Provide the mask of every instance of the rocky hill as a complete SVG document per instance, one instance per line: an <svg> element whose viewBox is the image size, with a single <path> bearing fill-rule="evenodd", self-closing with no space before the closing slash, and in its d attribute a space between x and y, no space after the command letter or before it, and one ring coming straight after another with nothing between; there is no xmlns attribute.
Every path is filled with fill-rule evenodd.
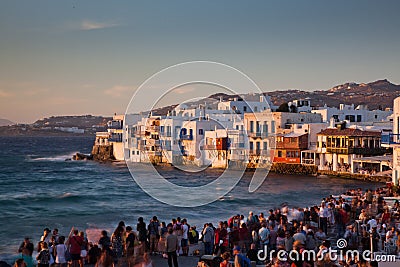
<svg viewBox="0 0 400 267"><path fill-rule="evenodd" d="M0 117L0 126L7 126L15 124L15 123L11 121L6 119L1 119Z"/></svg>
<svg viewBox="0 0 400 267"><path fill-rule="evenodd" d="M107 127L107 122L113 118L107 117L87 115L82 116L54 116L41 119L32 124L16 124L9 126L4 126L0 127L0 136L41 136L74 135L88 135L93 136L96 131L106 131Z"/></svg>
<svg viewBox="0 0 400 267"><path fill-rule="evenodd" d="M290 90L267 92L265 94L270 96L274 104L279 106L281 104L295 99L306 98L310 98L312 106L319 107L324 105L337 107L341 104L367 105L369 109L379 109L392 108L394 99L400 95L400 85L395 85L385 79L365 84L349 83L338 85L328 90L307 91L295 90Z"/></svg>

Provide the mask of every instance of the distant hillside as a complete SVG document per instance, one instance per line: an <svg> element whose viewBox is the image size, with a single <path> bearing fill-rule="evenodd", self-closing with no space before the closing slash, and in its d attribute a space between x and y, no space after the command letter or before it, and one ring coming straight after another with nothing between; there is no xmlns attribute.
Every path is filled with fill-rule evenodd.
<svg viewBox="0 0 400 267"><path fill-rule="evenodd" d="M376 109L393 108L393 100L400 95L400 85L396 85L389 82L389 81L385 79L365 84L349 83L338 85L328 90L319 90L311 92L307 91L295 90L276 91L264 93L270 96L274 104L279 106L282 103L301 98L310 98L312 106L319 107L326 105L332 107L337 107L341 104L367 105L369 109Z"/></svg>
<svg viewBox="0 0 400 267"><path fill-rule="evenodd" d="M1 119L0 117L0 126L7 126L15 124L15 123L11 121L6 119Z"/></svg>
<svg viewBox="0 0 400 267"><path fill-rule="evenodd" d="M0 136L44 136L87 135L94 136L95 132L100 131L106 131L107 127L107 122L113 118L111 117L107 117L87 115L80 116L54 116L47 118L41 119L32 124L17 124L10 126L4 126L0 127Z"/></svg>
<svg viewBox="0 0 400 267"><path fill-rule="evenodd" d="M395 85L385 79L369 83L363 83L359 84L355 83L346 83L339 85L327 90L305 91L293 89L265 92L262 94L270 96L272 101L275 106L278 106L286 102L292 101L296 99L300 99L309 98L313 107L323 107L325 104L330 107L339 107L339 104L354 104L356 108L359 105L366 105L370 110L377 109L393 108L393 100L400 95L400 85ZM210 99L228 101L236 98L240 100L243 99L250 101L258 101L260 94L228 95L224 93L217 93L207 97ZM165 115L178 105L171 105L153 110L153 115ZM196 102L200 104L204 103L204 99Z"/></svg>

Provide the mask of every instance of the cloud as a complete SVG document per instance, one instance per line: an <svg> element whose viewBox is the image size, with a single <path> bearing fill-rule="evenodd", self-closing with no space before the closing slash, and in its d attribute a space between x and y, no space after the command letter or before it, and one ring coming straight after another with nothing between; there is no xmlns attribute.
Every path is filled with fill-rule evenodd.
<svg viewBox="0 0 400 267"><path fill-rule="evenodd" d="M50 91L47 89L41 88L37 88L39 89L29 89L22 91L22 94L26 96L29 96L42 95Z"/></svg>
<svg viewBox="0 0 400 267"><path fill-rule="evenodd" d="M9 97L14 95L10 93L3 90L0 90L0 97Z"/></svg>
<svg viewBox="0 0 400 267"><path fill-rule="evenodd" d="M189 93L195 91L195 88L191 87L183 86L185 87L180 87L176 88L172 91L170 92L174 93L179 94L184 94Z"/></svg>
<svg viewBox="0 0 400 267"><path fill-rule="evenodd" d="M115 27L120 25L118 23L108 22L98 22L87 20L83 20L80 25L80 29L83 30L93 30L109 28Z"/></svg>
<svg viewBox="0 0 400 267"><path fill-rule="evenodd" d="M103 92L107 95L114 97L119 97L124 96L131 97L131 95L133 92L133 87L130 86L116 85L106 90ZM132 92L128 93L126 93L130 91Z"/></svg>

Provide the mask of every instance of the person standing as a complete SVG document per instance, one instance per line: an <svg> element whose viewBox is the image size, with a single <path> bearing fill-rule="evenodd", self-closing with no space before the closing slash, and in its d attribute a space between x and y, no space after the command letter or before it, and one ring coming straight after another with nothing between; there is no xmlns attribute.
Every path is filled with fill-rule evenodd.
<svg viewBox="0 0 400 267"><path fill-rule="evenodd" d="M147 231L146 224L144 221L143 217L139 217L138 219L137 228L139 241L140 241L142 246L142 250L143 252L147 250Z"/></svg>
<svg viewBox="0 0 400 267"><path fill-rule="evenodd" d="M188 256L188 252L189 248L188 239L189 226L187 225L187 221L188 220L184 219L182 221L182 238L181 242L182 252L184 256Z"/></svg>
<svg viewBox="0 0 400 267"><path fill-rule="evenodd" d="M111 245L113 253L114 259L114 265L117 265L120 259L122 258L124 250L123 239L123 234L124 230L122 226L118 226L112 235L111 240Z"/></svg>
<svg viewBox="0 0 400 267"><path fill-rule="evenodd" d="M41 245L41 249L36 258L38 263L38 267L49 267L50 259L50 253L48 249L48 245L47 243L42 241L40 244Z"/></svg>
<svg viewBox="0 0 400 267"><path fill-rule="evenodd" d="M158 248L159 230L160 224L158 220L157 216L153 216L153 218L150 222L148 226L149 239L150 243L150 255L154 254L157 252Z"/></svg>
<svg viewBox="0 0 400 267"><path fill-rule="evenodd" d="M177 254L177 250L179 246L178 243L178 239L176 235L174 234L173 233L173 229L169 227L168 232L169 234L166 239L166 250L168 257L168 266L171 267L172 267L172 261L174 265L174 267L178 267Z"/></svg>
<svg viewBox="0 0 400 267"><path fill-rule="evenodd" d="M57 265L57 267L66 267L67 265L67 260L65 254L67 252L67 248L64 243L65 242L65 238L66 237L62 236L58 238L58 242L60 242L55 246L54 250L55 258L55 262Z"/></svg>
<svg viewBox="0 0 400 267"><path fill-rule="evenodd" d="M24 241L21 244L18 251L19 253L23 253L22 252L23 249L27 249L29 252L30 256L32 256L34 248L34 246L32 242L31 242L29 237L25 237Z"/></svg>
<svg viewBox="0 0 400 267"><path fill-rule="evenodd" d="M210 224L206 224L206 228L203 231L203 240L205 248L205 254L208 255L212 255L213 244L214 238L214 231Z"/></svg>
<svg viewBox="0 0 400 267"><path fill-rule="evenodd" d="M50 238L51 238L50 234L50 230L49 228L45 228L43 232L44 232L40 239L41 242L46 242L49 246Z"/></svg>
<svg viewBox="0 0 400 267"><path fill-rule="evenodd" d="M83 245L83 238L77 234L79 234L79 233L78 229L76 229L72 228L67 242L70 247L70 255L72 260L72 264L71 267L78 267L80 264L81 255L80 257L81 250L81 246Z"/></svg>
<svg viewBox="0 0 400 267"><path fill-rule="evenodd" d="M325 202L322 202L319 211L319 228L322 228L326 235L328 234L327 231L328 224L329 212L328 208L326 206Z"/></svg>

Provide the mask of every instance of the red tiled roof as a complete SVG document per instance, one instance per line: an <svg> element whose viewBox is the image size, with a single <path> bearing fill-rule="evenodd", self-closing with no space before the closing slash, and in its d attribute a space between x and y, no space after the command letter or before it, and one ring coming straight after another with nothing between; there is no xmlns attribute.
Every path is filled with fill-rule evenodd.
<svg viewBox="0 0 400 267"><path fill-rule="evenodd" d="M357 129L347 128L342 130L338 129L334 128L336 129L326 129L321 131L318 135L335 136L350 136L369 137L379 137L381 136L381 132L375 131L363 131L359 129Z"/></svg>

